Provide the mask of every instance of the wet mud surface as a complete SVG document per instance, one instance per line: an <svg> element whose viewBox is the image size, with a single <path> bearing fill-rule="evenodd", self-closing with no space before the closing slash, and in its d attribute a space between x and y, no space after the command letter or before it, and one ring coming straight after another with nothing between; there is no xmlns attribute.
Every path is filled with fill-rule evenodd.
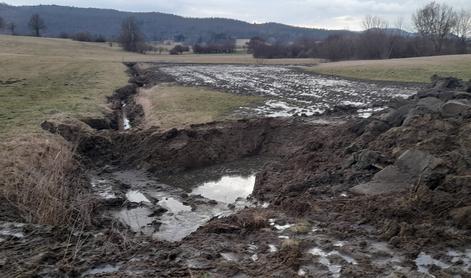
<svg viewBox="0 0 471 278"><path fill-rule="evenodd" d="M386 102L395 98L406 98L414 94L418 87L404 84L400 85L354 81L305 73L299 70L288 67L274 66L184 65L167 65L156 67L155 70L173 77L177 83L188 86L204 86L222 90L237 94L266 97L266 102L256 107L241 107L235 114L246 116L286 117L297 115L304 115L309 116L318 115L338 107L350 107L363 117L367 117L374 111L381 110Z"/></svg>
<svg viewBox="0 0 471 278"><path fill-rule="evenodd" d="M471 277L470 192L471 158L471 96L464 87L438 79L433 86L406 100L393 101L367 119L333 117L326 121L313 118L260 118L203 124L180 130L97 130L73 121L63 122L49 121L42 126L68 140L78 140L77 152L91 191L97 199L94 227L60 228L2 221L0 225L0 270L8 276L78 277Z"/></svg>

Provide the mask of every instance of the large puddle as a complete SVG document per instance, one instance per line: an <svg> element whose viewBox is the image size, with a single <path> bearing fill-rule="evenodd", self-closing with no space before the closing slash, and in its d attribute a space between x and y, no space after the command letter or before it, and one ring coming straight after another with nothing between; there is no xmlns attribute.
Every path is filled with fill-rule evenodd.
<svg viewBox="0 0 471 278"><path fill-rule="evenodd" d="M92 177L92 185L98 195L109 201L113 201L113 198L125 200L123 207L119 209L112 209L111 214L115 219L128 226L132 231L158 240L173 241L179 241L193 232L213 218L230 215L245 207L255 206L255 201L248 199L254 188L256 174L264 164L264 159L247 159L239 161L187 172L178 175L166 176L155 178L141 171L134 170L130 171L119 171Z"/></svg>
<svg viewBox="0 0 471 278"><path fill-rule="evenodd" d="M238 198L247 198L253 191L254 186L255 182L255 175L248 176L224 176L216 181L209 181L198 186L192 191L192 194L200 195L206 198L220 202L227 203L235 203Z"/></svg>

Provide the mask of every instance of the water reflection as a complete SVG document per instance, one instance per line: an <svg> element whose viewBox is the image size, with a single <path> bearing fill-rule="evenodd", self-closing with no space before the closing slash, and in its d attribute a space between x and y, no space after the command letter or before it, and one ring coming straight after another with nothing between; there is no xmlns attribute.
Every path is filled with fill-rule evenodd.
<svg viewBox="0 0 471 278"><path fill-rule="evenodd" d="M247 198L253 191L255 183L255 175L251 175L249 176L225 176L217 181L212 181L204 183L196 187L192 192L192 194L197 195L201 195L206 198L220 202L227 203L234 203L239 198Z"/></svg>

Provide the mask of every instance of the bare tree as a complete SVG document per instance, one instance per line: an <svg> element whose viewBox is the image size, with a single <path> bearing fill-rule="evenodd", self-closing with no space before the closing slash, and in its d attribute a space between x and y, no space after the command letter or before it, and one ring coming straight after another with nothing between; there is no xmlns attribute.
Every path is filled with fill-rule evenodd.
<svg viewBox="0 0 471 278"><path fill-rule="evenodd" d="M15 23L13 22L9 22L11 23L8 23L6 27L10 32L11 35L16 35L16 27L17 27Z"/></svg>
<svg viewBox="0 0 471 278"><path fill-rule="evenodd" d="M36 37L40 37L41 35L41 31L46 29L46 26L43 19L38 15L40 14L34 14L30 19L28 25L31 30Z"/></svg>
<svg viewBox="0 0 471 278"><path fill-rule="evenodd" d="M143 53L146 49L144 41L144 37L140 30L139 26L134 17L129 17L122 22L121 27L121 32L119 38L119 42L126 51Z"/></svg>
<svg viewBox="0 0 471 278"><path fill-rule="evenodd" d="M392 27L393 27L388 34L387 38L386 40L388 45L388 49L384 57L388 59L391 58L392 55L398 47L400 47L401 42L405 34L404 27L404 18L402 17L398 17L394 22Z"/></svg>
<svg viewBox="0 0 471 278"><path fill-rule="evenodd" d="M364 30L377 29L387 29L388 27L388 22L381 18L377 16L366 15L362 22L362 25L364 29Z"/></svg>
<svg viewBox="0 0 471 278"><path fill-rule="evenodd" d="M357 50L357 57L365 59L380 59L389 58L389 54L390 36L387 30L388 26L389 26L388 22L380 17L368 15L363 20L362 24L365 30L360 36L359 43L359 47Z"/></svg>
<svg viewBox="0 0 471 278"><path fill-rule="evenodd" d="M413 16L413 21L417 30L421 35L430 39L434 45L436 53L440 53L444 43L451 33L451 32L455 27L457 23L457 16L455 11L449 6L445 4L439 4L435 2L431 2L421 9L418 10Z"/></svg>
<svg viewBox="0 0 471 278"><path fill-rule="evenodd" d="M2 30L5 26L5 21L1 16L0 18L0 30Z"/></svg>
<svg viewBox="0 0 471 278"><path fill-rule="evenodd" d="M453 31L462 41L466 41L467 38L471 36L471 11L469 11L461 10L461 11L457 13L457 18L456 25Z"/></svg>

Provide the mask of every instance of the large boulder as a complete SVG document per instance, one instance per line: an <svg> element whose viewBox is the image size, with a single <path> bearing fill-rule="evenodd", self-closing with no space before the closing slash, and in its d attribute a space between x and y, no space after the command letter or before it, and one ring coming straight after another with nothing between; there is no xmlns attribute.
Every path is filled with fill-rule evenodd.
<svg viewBox="0 0 471 278"><path fill-rule="evenodd" d="M402 125L403 122L406 118L411 110L415 107L415 103L409 103L407 104L402 106L396 109L393 109L389 112L381 116L380 119L381 120L389 124L390 126L395 127Z"/></svg>
<svg viewBox="0 0 471 278"><path fill-rule="evenodd" d="M453 77L441 77L437 75L433 75L431 79L432 79L432 87L435 89L461 89L465 87L465 85L463 81L457 78Z"/></svg>
<svg viewBox="0 0 471 278"><path fill-rule="evenodd" d="M440 110L444 102L438 98L434 97L425 97L427 98L420 99L418 103L417 104L417 108L422 109L429 112L433 112L435 113L440 112Z"/></svg>
<svg viewBox="0 0 471 278"><path fill-rule="evenodd" d="M388 193L398 192L407 190L412 187L413 183L409 176L404 174L398 167L394 166L389 166L384 169L376 174L370 182L361 184L356 186L351 189L351 191L358 194L371 195L376 195Z"/></svg>
<svg viewBox="0 0 471 278"><path fill-rule="evenodd" d="M443 161L425 152L417 150L408 150L401 155L397 160L395 164L387 167L375 175L370 182L361 184L356 186L351 189L352 192L360 194L371 195L384 194L408 190L413 187L418 181L433 182L438 178L444 178L447 169L443 165ZM438 177L435 176L439 173Z"/></svg>
<svg viewBox="0 0 471 278"><path fill-rule="evenodd" d="M461 99L459 100L451 100L447 102L443 105L442 106L440 110L442 116L447 117L458 117L467 116L471 115L471 101L465 99Z"/></svg>

